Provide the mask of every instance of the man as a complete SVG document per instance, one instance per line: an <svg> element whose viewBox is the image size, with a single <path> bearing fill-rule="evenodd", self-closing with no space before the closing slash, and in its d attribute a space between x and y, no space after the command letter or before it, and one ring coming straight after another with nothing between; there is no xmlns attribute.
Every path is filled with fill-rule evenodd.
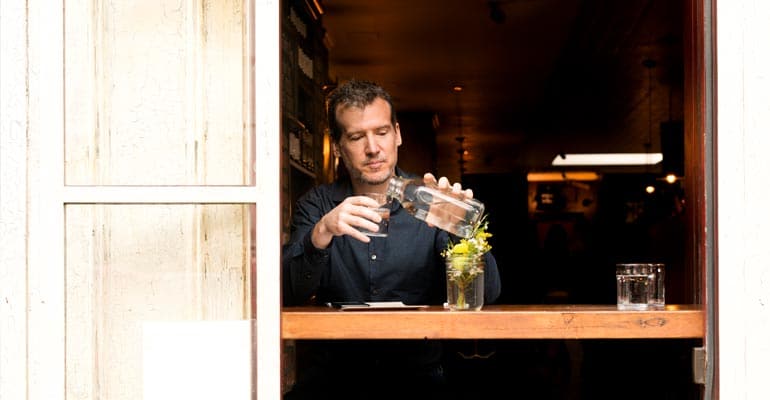
<svg viewBox="0 0 770 400"><path fill-rule="evenodd" d="M331 93L326 106L334 155L342 159L347 175L330 184L320 185L299 198L293 215L291 240L283 247L283 305L319 304L350 301L402 301L407 304L442 304L446 299L445 263L440 254L446 247L451 235L414 218L395 200L391 212L388 237L368 237L359 228L374 229L381 218L372 208L377 206L375 201L359 194L370 192L385 193L390 178L395 175L410 176L397 167L398 151L402 138L390 95L382 88L372 82L350 80ZM409 393L430 392L440 389L443 378L440 343L432 341L331 341L314 343L306 357L312 364L304 371L299 370L296 389L288 398L301 398L304 393L314 398L373 398L408 382L416 387ZM494 256L485 253L485 303L492 303L500 294L500 280ZM459 184L450 185L446 177L437 181L440 188L469 197L474 196L471 190L463 190ZM432 174L426 173L423 179L436 181ZM406 393L395 393L401 398Z"/></svg>

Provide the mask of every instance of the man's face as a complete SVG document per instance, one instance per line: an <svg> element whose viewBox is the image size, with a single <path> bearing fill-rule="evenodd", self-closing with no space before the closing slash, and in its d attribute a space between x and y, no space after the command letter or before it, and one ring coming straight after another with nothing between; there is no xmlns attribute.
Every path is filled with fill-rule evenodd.
<svg viewBox="0 0 770 400"><path fill-rule="evenodd" d="M384 100L378 98L362 109L355 107L339 107L336 111L337 120L342 128L342 134L338 143L334 143L334 151L336 156L341 157L355 187L360 184L377 186L384 183L391 177L397 162L397 149L402 143L398 123L394 127L391 122L391 110L389 104Z"/></svg>

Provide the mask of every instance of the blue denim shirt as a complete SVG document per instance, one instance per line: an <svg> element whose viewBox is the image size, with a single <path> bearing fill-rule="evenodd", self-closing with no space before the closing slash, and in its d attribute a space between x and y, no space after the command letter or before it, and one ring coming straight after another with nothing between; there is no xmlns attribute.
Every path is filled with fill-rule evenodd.
<svg viewBox="0 0 770 400"><path fill-rule="evenodd" d="M430 226L406 212L397 200L392 203L388 237L372 237L370 243L364 243L345 235L334 237L328 249L315 249L310 240L313 227L323 216L352 194L352 186L350 180L346 178L329 184L320 185L310 190L299 199L293 212L291 239L283 248L282 256L284 305L321 304L334 301L402 301L407 304L443 304L446 300L445 263L440 254L446 247L450 237L456 243L459 239L442 230ZM493 303L500 294L501 287L499 272L493 255L488 252L485 256L485 304ZM397 169L398 175L408 175Z"/></svg>

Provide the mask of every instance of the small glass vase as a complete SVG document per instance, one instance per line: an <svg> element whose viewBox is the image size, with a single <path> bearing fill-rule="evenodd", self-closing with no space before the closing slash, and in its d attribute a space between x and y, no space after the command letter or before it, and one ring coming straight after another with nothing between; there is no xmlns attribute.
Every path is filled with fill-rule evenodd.
<svg viewBox="0 0 770 400"><path fill-rule="evenodd" d="M446 258L447 288L447 300L448 306L451 311L477 311L481 309L484 303L484 258L481 256L450 256Z"/></svg>

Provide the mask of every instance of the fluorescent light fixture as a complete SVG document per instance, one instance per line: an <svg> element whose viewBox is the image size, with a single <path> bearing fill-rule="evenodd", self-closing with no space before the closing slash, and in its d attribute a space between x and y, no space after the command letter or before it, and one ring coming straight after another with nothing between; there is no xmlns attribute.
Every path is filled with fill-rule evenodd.
<svg viewBox="0 0 770 400"><path fill-rule="evenodd" d="M585 154L574 154L556 155L552 162L552 166L622 166L645 165L654 165L661 162L664 159L662 153L595 153L593 154L587 153Z"/></svg>
<svg viewBox="0 0 770 400"><path fill-rule="evenodd" d="M547 182L570 181L596 181L600 178L598 173L590 171L566 171L564 172L531 172L527 174L527 178L528 182Z"/></svg>

